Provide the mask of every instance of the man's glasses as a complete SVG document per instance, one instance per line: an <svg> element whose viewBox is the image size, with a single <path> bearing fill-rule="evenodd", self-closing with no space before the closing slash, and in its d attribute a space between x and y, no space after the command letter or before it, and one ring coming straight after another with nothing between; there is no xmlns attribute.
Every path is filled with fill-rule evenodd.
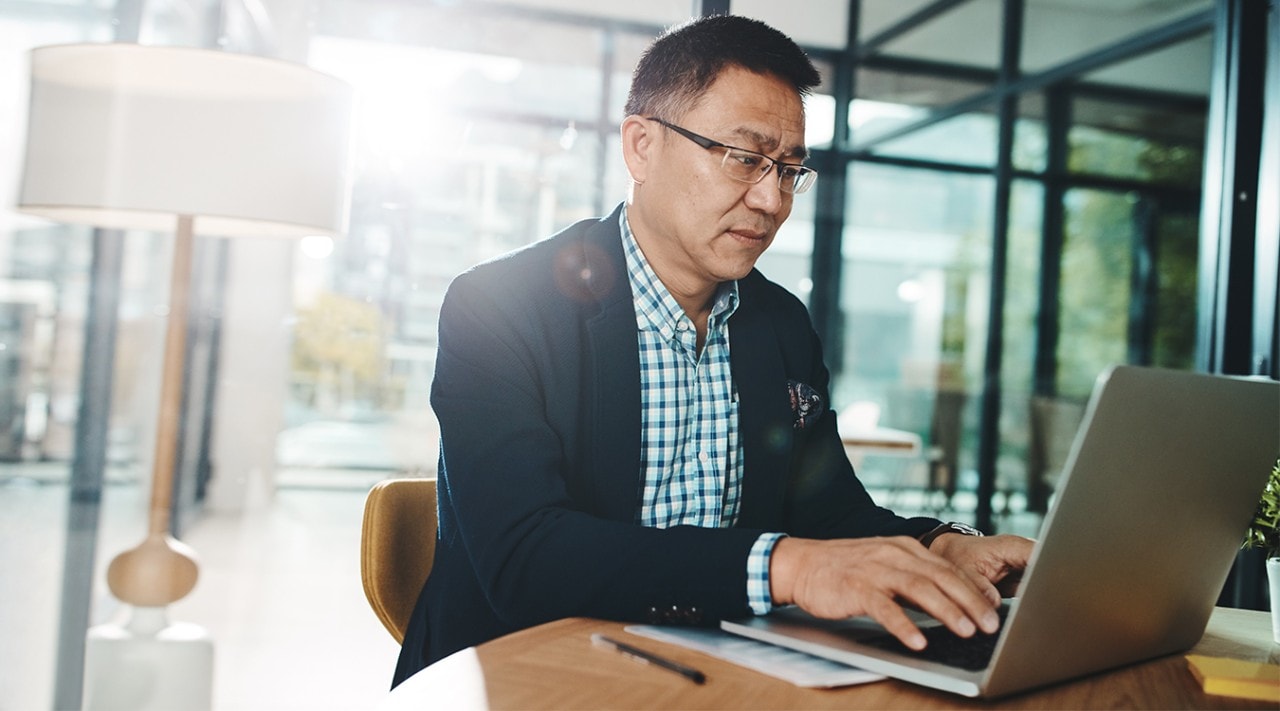
<svg viewBox="0 0 1280 711"><path fill-rule="evenodd" d="M734 180L753 184L758 183L776 167L779 183L779 187L782 192L796 194L803 193L813 185L817 177L817 171L804 166L779 162L764 154L727 145L692 132L686 129L656 117L646 117L672 130L707 150L723 149L724 153L721 162L721 169Z"/></svg>

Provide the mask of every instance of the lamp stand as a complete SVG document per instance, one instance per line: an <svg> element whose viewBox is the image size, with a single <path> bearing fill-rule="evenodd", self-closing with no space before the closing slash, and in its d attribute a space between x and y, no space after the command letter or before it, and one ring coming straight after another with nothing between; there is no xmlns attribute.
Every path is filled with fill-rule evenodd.
<svg viewBox="0 0 1280 711"><path fill-rule="evenodd" d="M151 486L148 530L145 539L136 547L118 555L108 567L107 578L109 589L121 601L138 606L164 606L185 597L194 587L199 573L194 552L169 534L179 421L181 416L183 374L193 247L193 219L189 216L180 216L174 248L159 409Z"/></svg>
<svg viewBox="0 0 1280 711"><path fill-rule="evenodd" d="M152 474L148 531L141 544L114 557L107 570L107 583L114 596L131 607L126 623L109 623L91 628L87 637L84 709L192 709L211 709L213 641L198 625L168 622L166 606L186 596L194 587L199 574L194 550L169 535L181 406L193 247L193 217L184 215L178 218L172 270L155 451Z"/></svg>

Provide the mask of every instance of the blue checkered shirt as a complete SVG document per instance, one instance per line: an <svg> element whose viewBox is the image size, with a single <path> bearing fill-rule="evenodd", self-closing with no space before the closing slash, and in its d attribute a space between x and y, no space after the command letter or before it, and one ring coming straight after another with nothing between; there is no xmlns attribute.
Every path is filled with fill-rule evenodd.
<svg viewBox="0 0 1280 711"><path fill-rule="evenodd" d="M737 393L730 366L728 322L738 305L737 282L724 283L716 294L701 355L697 350L695 326L647 263L630 229L624 209L620 220L624 250L637 319L641 385L641 466L645 485L637 516L640 525L662 528L679 525L731 528L738 518L743 467L743 448L739 437ZM772 609L768 573L770 554L781 533L764 533L754 544L747 560L747 595L754 613L763 614Z"/></svg>

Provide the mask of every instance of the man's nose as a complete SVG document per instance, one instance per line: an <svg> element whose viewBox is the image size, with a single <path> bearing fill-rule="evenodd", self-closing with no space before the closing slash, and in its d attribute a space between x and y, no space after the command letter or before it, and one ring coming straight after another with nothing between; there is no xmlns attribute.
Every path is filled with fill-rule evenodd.
<svg viewBox="0 0 1280 711"><path fill-rule="evenodd" d="M744 199L748 207L769 214L776 214L781 208L786 197L781 190L776 167L766 175L758 182L750 186Z"/></svg>

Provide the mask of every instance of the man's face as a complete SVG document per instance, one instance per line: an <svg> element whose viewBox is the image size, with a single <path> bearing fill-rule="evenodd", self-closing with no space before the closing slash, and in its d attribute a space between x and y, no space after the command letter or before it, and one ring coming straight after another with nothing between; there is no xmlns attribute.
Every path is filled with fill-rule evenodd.
<svg viewBox="0 0 1280 711"><path fill-rule="evenodd" d="M791 212L793 195L780 191L776 169L755 184L736 181L722 170L723 149L707 149L656 122L631 116L624 125L624 150L636 184L628 216L640 245L662 282L677 296L702 294L721 282L745 277ZM734 147L756 151L784 163L801 163L805 155L803 105L795 90L780 79L732 66L723 71L694 109L682 116L658 116L694 133Z"/></svg>

